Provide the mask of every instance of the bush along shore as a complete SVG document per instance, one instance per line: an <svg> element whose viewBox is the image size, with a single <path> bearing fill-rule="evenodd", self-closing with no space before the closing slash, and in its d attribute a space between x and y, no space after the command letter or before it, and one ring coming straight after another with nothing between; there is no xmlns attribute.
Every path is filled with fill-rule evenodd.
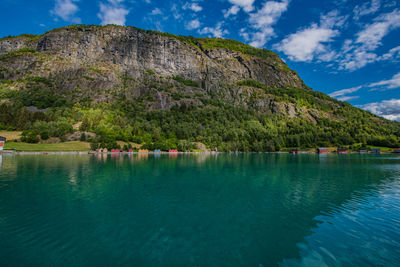
<svg viewBox="0 0 400 267"><path fill-rule="evenodd" d="M84 133L78 132L66 136L67 140L63 142L59 139L55 138L51 138L44 140L40 139L40 136L36 137L39 139L37 143L29 143L25 141L22 132L14 131L0 131L0 136L5 136L7 139L3 153L52 153L76 153L80 154L95 153L101 153L105 154L118 153L127 154L125 153L154 154L163 154L171 152L176 154L175 149L179 153L219 153L223 152L232 153L243 153L240 151L220 151L216 146L213 150L202 143L196 142L182 142L175 146L156 147L156 145L152 147L141 144L130 142L117 141L108 143L103 143L95 142L96 138L94 133ZM337 153L342 150L344 154L349 153L375 153L378 148L380 153L394 153L400 151L396 148L384 147L370 146L362 144L355 144L355 145L343 147L327 147L328 153ZM269 151L269 153L273 152L278 153L318 153L318 148L304 148L293 147L289 148L283 148L279 151ZM91 137L81 141L83 135L87 135ZM254 151L255 154L261 151ZM246 152L251 154L251 151Z"/></svg>

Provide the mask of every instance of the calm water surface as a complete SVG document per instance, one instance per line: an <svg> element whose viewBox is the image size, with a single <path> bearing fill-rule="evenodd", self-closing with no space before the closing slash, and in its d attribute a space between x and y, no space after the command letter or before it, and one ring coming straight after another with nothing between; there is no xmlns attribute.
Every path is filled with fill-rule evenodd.
<svg viewBox="0 0 400 267"><path fill-rule="evenodd" d="M122 157L80 155L2 156L0 173L0 266L111 266L120 265L143 266L360 266L400 266L400 156L348 155L338 156L258 154L217 155L141 156Z"/></svg>

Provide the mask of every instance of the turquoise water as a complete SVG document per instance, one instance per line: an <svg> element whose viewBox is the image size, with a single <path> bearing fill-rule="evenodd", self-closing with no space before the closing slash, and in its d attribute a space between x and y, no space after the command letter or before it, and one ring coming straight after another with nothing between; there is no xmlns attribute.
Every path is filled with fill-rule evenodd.
<svg viewBox="0 0 400 267"><path fill-rule="evenodd" d="M0 171L0 266L7 266L215 266L395 266L400 266L400 156L332 155L322 157L315 155L261 154L218 154L220 155L134 156L46 155L3 156Z"/></svg>

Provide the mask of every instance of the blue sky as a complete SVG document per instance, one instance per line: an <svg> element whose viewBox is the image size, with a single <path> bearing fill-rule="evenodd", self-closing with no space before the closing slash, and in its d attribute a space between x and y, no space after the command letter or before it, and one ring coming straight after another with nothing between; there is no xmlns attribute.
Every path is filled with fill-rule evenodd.
<svg viewBox="0 0 400 267"><path fill-rule="evenodd" d="M144 0L0 0L0 36L17 35L24 33L41 34L51 29L77 23L90 24L116 24L133 26L184 35L230 38L245 42L254 46L266 48L278 53L292 69L296 70L308 86L332 96L390 119L400 120L400 0L368 0L364 1L346 0L278 0L274 1L264 0L178 0L174 1Z"/></svg>

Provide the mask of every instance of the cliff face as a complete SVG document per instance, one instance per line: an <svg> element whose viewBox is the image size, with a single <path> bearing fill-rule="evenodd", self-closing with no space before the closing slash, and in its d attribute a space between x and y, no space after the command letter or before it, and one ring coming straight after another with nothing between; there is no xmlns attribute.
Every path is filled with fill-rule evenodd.
<svg viewBox="0 0 400 267"><path fill-rule="evenodd" d="M206 49L202 47L201 42L194 44L173 36L152 32L143 31L135 28L111 26L104 27L92 26L78 27L74 26L51 31L39 37L35 36L24 36L0 40L0 55L3 59L3 67L1 70L5 79L15 79L22 78L28 73L33 76L50 77L57 83L57 88L62 91L80 90L85 93L92 92L91 97L100 97L106 89L130 87L130 94L136 95L145 81L149 79L159 79L178 76L184 79L194 81L204 92L218 91L225 85L234 85L239 81L249 79L255 80L266 86L282 88L291 87L303 89L308 89L296 73L288 68L277 55L271 53L263 57L247 54L221 47ZM4 60L12 52L15 57ZM155 77L148 77L151 73Z"/></svg>
<svg viewBox="0 0 400 267"><path fill-rule="evenodd" d="M70 26L52 31L40 36L25 35L0 39L0 128L24 130L30 130L33 137L47 129L53 137L63 137L59 129L64 129L66 135L70 125L80 124L83 131L94 131L100 135L102 142L113 140L137 140L148 143L162 141L166 150L173 140L193 140L228 151L273 151L283 147L346 145L357 143L398 146L399 124L390 122L308 88L294 71L290 69L275 53L264 49L258 49L233 40L176 36L165 33L145 31L131 27L107 26Z"/></svg>

